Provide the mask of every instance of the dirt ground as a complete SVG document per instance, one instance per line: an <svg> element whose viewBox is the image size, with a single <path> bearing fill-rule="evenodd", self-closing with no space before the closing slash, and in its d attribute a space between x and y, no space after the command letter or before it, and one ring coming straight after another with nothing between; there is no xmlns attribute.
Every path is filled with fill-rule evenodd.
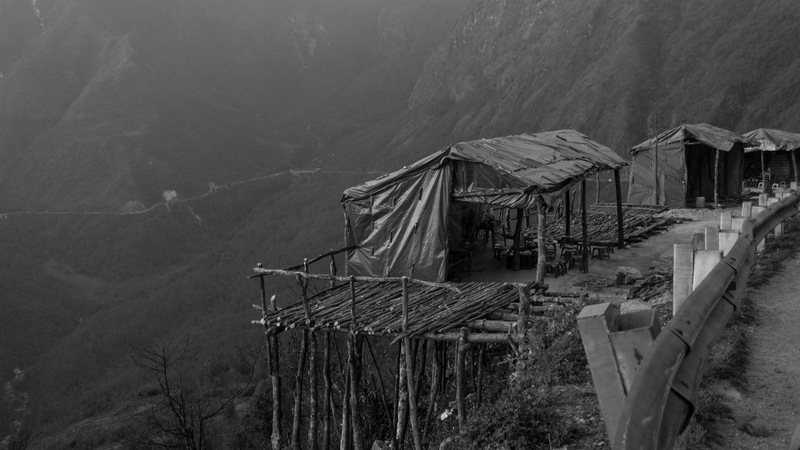
<svg viewBox="0 0 800 450"><path fill-rule="evenodd" d="M716 226L719 222L720 210L700 209L673 209L661 214L672 217L686 219L670 226L668 230L652 235L643 242L635 243L623 249L618 249L607 259L590 259L588 273L582 273L576 268L570 269L566 275L555 277L551 274L546 275L545 280L551 292L585 292L612 295L625 295L631 286L614 286L617 268L623 266L636 268L644 275L653 268L667 265L671 267L673 256L673 243L691 243L693 234L697 231L703 231L705 226ZM526 270L514 271L506 269L504 261L494 260L491 245L486 248L478 248L473 257L472 272L460 274L464 282L476 281L489 282L532 282L535 278L535 270Z"/></svg>
<svg viewBox="0 0 800 450"><path fill-rule="evenodd" d="M748 392L742 392L730 387L725 387L718 392L724 397L724 403L731 408L733 419L723 422L720 433L725 439L724 449L787 449L796 429L800 424L800 398L797 394L800 387L800 311L797 275L800 271L800 258L796 257L784 262L783 270L762 287L750 295L757 312L758 323L750 335L750 360L746 370L749 387Z"/></svg>

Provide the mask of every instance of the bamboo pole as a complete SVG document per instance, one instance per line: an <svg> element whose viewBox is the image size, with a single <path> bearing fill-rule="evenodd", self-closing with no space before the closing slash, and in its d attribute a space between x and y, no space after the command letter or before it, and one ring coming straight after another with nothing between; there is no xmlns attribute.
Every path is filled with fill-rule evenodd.
<svg viewBox="0 0 800 450"><path fill-rule="evenodd" d="M293 418L292 427L291 441L290 446L296 450L301 450L300 437L301 418L303 385L303 375L305 371L305 362L308 345L308 330L304 329L302 335L300 353L298 357L298 362L295 381L294 392Z"/></svg>
<svg viewBox="0 0 800 450"><path fill-rule="evenodd" d="M581 182L581 211L582 239L583 243L582 248L582 262L583 267L582 269L583 273L588 273L588 263L589 259L588 254L589 249L588 232L587 217L586 194L586 181L584 178Z"/></svg>
<svg viewBox="0 0 800 450"><path fill-rule="evenodd" d="M517 271L520 270L520 253L522 246L522 221L524 213L522 208L517 208L517 216L514 235L514 241L513 246L514 252L512 260L513 262L513 270Z"/></svg>
<svg viewBox="0 0 800 450"><path fill-rule="evenodd" d="M720 150L716 150L715 155L714 178L714 209L719 208L719 166Z"/></svg>
<svg viewBox="0 0 800 450"><path fill-rule="evenodd" d="M614 169L615 191L617 216L617 225L618 249L624 249L624 227L622 203L620 169Z"/></svg>
<svg viewBox="0 0 800 450"><path fill-rule="evenodd" d="M410 338L406 336L403 341L406 349L407 381L408 387L409 409L409 413L415 450L422 450L422 444L418 416L416 397L416 386L414 380L414 359L409 351L410 347ZM403 277L402 288L403 286L403 331L407 333L408 327L408 305L409 301L408 286L408 281L406 277Z"/></svg>
<svg viewBox="0 0 800 450"><path fill-rule="evenodd" d="M537 196L536 201L536 210L538 214L537 236L538 242L538 258L536 270L535 281L538 283L543 283L545 275L546 263L546 210L543 197L541 196Z"/></svg>
<svg viewBox="0 0 800 450"><path fill-rule="evenodd" d="M466 337L467 333L467 327L462 327L460 331L460 337L456 349L456 398L459 433L462 434L466 431L466 419L465 394L465 382L464 378L465 360L464 352L467 345Z"/></svg>

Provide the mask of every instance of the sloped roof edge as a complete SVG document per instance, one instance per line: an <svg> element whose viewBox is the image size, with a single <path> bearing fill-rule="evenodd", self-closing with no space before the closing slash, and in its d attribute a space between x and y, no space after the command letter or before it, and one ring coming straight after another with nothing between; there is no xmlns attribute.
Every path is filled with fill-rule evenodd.
<svg viewBox="0 0 800 450"><path fill-rule="evenodd" d="M741 143L746 146L750 146L757 145L757 142L751 139L733 132L705 123L697 124L684 124L663 132L656 137L652 138L633 147L630 151L634 155L640 151L649 150L656 146L656 142L660 146L692 138L710 147L723 151L730 151L736 143Z"/></svg>
<svg viewBox="0 0 800 450"><path fill-rule="evenodd" d="M578 180L589 174L604 170L612 170L627 165L626 161L609 148L593 141L578 131L566 129L532 134L525 134L461 142L452 145L411 165L379 178L345 190L342 202L363 198L392 184L426 170L434 169L447 160L451 160L482 164L491 167L507 176L514 177L527 187L524 191L548 192L561 187L570 180Z"/></svg>
<svg viewBox="0 0 800 450"><path fill-rule="evenodd" d="M783 131L784 130L758 128L744 134L744 136L757 141L758 145L744 148L746 152L761 151L791 151L800 148L800 134Z"/></svg>

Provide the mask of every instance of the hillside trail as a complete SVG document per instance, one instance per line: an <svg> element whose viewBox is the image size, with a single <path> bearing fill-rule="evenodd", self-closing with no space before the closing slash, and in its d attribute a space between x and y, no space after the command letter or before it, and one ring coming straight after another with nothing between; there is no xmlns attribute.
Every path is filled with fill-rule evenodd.
<svg viewBox="0 0 800 450"><path fill-rule="evenodd" d="M721 448L734 449L789 449L793 433L800 424L800 337L800 281L800 257L796 256L786 262L781 271L768 283L750 294L757 313L757 325L752 331L749 342L751 354L746 374L749 384L748 392L739 392L732 388L726 388L722 394L726 403L732 410L731 419L721 423L719 431L725 442Z"/></svg>

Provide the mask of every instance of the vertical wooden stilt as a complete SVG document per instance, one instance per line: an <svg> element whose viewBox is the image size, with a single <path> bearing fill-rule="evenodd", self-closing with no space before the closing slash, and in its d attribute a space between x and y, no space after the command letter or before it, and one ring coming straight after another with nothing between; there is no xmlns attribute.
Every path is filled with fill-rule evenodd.
<svg viewBox="0 0 800 450"><path fill-rule="evenodd" d="M300 438L301 416L302 408L303 382L303 375L305 371L305 363L308 346L308 330L304 329L302 333L300 353L298 357L298 362L294 390L293 420L292 425L291 443L290 444L291 448L297 450L301 449Z"/></svg>
<svg viewBox="0 0 800 450"><path fill-rule="evenodd" d="M350 404L352 428L353 449L360 450L364 449L363 436L363 432L361 424L360 397L360 379L361 369L358 363L360 359L359 350L360 345L357 341L361 338L356 334L348 334L348 346L350 366L350 379L351 383L350 392Z"/></svg>
<svg viewBox="0 0 800 450"><path fill-rule="evenodd" d="M282 443L282 428L281 424L282 418L281 410L282 406L281 399L281 389L279 359L279 349L277 335L269 334L266 339L268 358L268 369L272 390L272 423L271 446L272 450L280 450ZM267 304L264 277L262 274L260 280L262 307L265 319L268 308ZM273 313L277 312L276 297L273 295L270 300L269 308ZM262 263L258 263L258 267L263 267ZM266 320L265 322L265 332L267 329Z"/></svg>
<svg viewBox="0 0 800 450"><path fill-rule="evenodd" d="M404 339L404 345L406 348L407 382L408 386L409 408L409 413L414 443L415 450L422 450L422 445L421 436L419 424L416 397L416 387L413 376L414 374L414 361L410 351L410 339L407 335ZM408 277L402 277L403 299L403 330L405 334L408 329L408 300Z"/></svg>
<svg viewBox="0 0 800 450"><path fill-rule="evenodd" d="M483 369L484 361L484 355L485 345L479 345L478 368L478 379L476 391L476 404L479 405L482 403L482 391L484 372L484 367Z"/></svg>
<svg viewBox="0 0 800 450"><path fill-rule="evenodd" d="M538 217L537 229L538 249L538 258L536 270L535 281L540 284L544 282L546 263L546 207L542 196L537 196L536 203L536 209Z"/></svg>
<svg viewBox="0 0 800 450"><path fill-rule="evenodd" d="M457 359L456 364L456 398L459 433L464 433L466 429L466 421L465 390L464 372L465 360L464 354L465 352L467 331L467 327L462 327L460 331L460 336L456 348L457 352L456 355Z"/></svg>
<svg viewBox="0 0 800 450"><path fill-rule="evenodd" d="M714 177L714 209L719 208L719 166L720 150L716 150L715 154Z"/></svg>
<svg viewBox="0 0 800 450"><path fill-rule="evenodd" d="M324 337L323 368L323 419L323 449L326 450L330 449L331 427L331 387L330 362L330 332L325 332Z"/></svg>
<svg viewBox="0 0 800 450"><path fill-rule="evenodd" d="M340 440L340 450L348 450L352 447L351 426L352 422L351 417L350 403L351 385L350 363L349 358L352 356L348 350L348 356L347 369L345 374L343 398L342 399L342 426Z"/></svg>
<svg viewBox="0 0 800 450"><path fill-rule="evenodd" d="M309 410L310 408L308 435L308 448L314 450L318 450L318 442L317 438L318 432L317 426L318 418L317 387L317 372L316 362L317 344L316 333L311 329L309 339L310 337L309 356L308 361L309 365L308 369L309 383Z"/></svg>
<svg viewBox="0 0 800 450"><path fill-rule="evenodd" d="M355 450L359 450L363 449L363 431L361 426L360 407L360 380L361 366L360 368L361 355L359 337L356 333L357 327L356 300L355 278L351 275L350 279L351 299L351 317L350 332L348 336L348 354L350 378L350 405L353 447Z"/></svg>
<svg viewBox="0 0 800 450"><path fill-rule="evenodd" d="M624 228L623 215L622 202L620 173L620 169L614 169L615 189L617 216L618 247L618 248L623 249L624 247Z"/></svg>
<svg viewBox="0 0 800 450"><path fill-rule="evenodd" d="M513 246L514 250L513 259L513 270L517 271L520 270L521 263L520 262L520 252L523 246L522 225L523 218L524 214L524 210L520 207L517 211L517 217L514 235L514 242Z"/></svg>
<svg viewBox="0 0 800 450"><path fill-rule="evenodd" d="M403 343L398 343L398 355L399 361L397 375L397 409L395 439L398 444L398 448L402 448L404 445L406 432L408 412L408 395L406 379L406 373L407 369L405 352L406 354L407 349Z"/></svg>
<svg viewBox="0 0 800 450"><path fill-rule="evenodd" d="M582 262L583 267L582 270L584 274L588 272L589 251L588 232L587 216L586 195L586 181L584 178L581 182L581 207L582 243L583 241L582 250Z"/></svg>
<svg viewBox="0 0 800 450"><path fill-rule="evenodd" d="M565 220L564 224L565 230L565 235L569 240L571 237L571 214L572 210L571 201L571 193L569 188L564 192L565 208Z"/></svg>
<svg viewBox="0 0 800 450"><path fill-rule="evenodd" d="M437 342L434 345L434 352L432 360L431 386L429 396L427 413L423 425L423 441L427 441L429 435L432 416L437 409L437 400L439 388L441 381L441 372L442 368L441 361L441 344Z"/></svg>

